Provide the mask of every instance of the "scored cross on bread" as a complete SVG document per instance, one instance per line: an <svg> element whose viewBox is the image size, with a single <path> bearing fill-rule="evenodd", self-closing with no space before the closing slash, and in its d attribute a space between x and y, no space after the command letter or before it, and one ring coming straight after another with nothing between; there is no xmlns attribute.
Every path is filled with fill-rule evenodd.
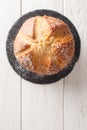
<svg viewBox="0 0 87 130"><path fill-rule="evenodd" d="M58 73L60 71L67 66L72 59L74 55L75 49L74 39L67 24L66 24L61 20L60 19L49 16L43 15L45 16L38 16L30 18L24 22L19 31L14 42L14 52L15 56L20 64L24 67L29 71L34 72L38 74L45 75L50 75Z"/></svg>

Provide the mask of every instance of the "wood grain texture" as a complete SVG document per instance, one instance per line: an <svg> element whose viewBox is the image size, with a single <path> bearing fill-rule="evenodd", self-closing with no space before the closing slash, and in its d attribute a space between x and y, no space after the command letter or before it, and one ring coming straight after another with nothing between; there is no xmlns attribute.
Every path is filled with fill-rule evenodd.
<svg viewBox="0 0 87 130"><path fill-rule="evenodd" d="M5 45L6 45L6 38L9 30L12 25L19 16L20 12L20 2L17 0L13 1L11 0L1 0L0 3L0 17L1 15L0 22L0 130L19 130L20 128L20 78L16 75L10 66L7 60ZM16 11L15 9L16 6Z"/></svg>
<svg viewBox="0 0 87 130"><path fill-rule="evenodd" d="M35 85L31 83L28 84L26 81L23 81L22 86L23 84L22 89L23 87L22 94L22 125L23 129L28 130L28 129L35 130L51 130L58 129L63 130L63 97L62 93L63 89L62 90L61 80L59 83L55 83L50 85L40 86L42 85Z"/></svg>
<svg viewBox="0 0 87 130"><path fill-rule="evenodd" d="M75 0L71 1L69 0L65 0L64 7L64 14L69 18L70 18L77 28L80 35L81 41L81 53L79 61L76 65L74 69L70 75L65 79L64 99L64 126L65 130L86 130L87 128L87 94L87 69L86 71L87 63L87 55L86 51L87 47L87 25L86 27L87 21L87 14L86 16L87 8L87 1L85 0Z"/></svg>
<svg viewBox="0 0 87 130"><path fill-rule="evenodd" d="M35 1L35 0L30 1L26 0L22 0L22 14L25 14L27 12L38 9L49 9L53 10L58 11L61 13L63 13L63 8L64 8L63 4L63 0L50 0L52 1L48 0L47 1L45 0L42 1L40 0Z"/></svg>
<svg viewBox="0 0 87 130"><path fill-rule="evenodd" d="M63 80L60 81L53 84L43 85L33 84L24 80L22 80L22 129L27 130L31 129L32 130L63 130ZM32 10L41 9L49 9L58 11L62 12L63 10L63 4L61 0L58 0L58 2L57 4L57 0L53 0L49 1L45 0L43 1L37 0L39 1L34 0L30 1L26 0L22 0L22 14L23 14Z"/></svg>

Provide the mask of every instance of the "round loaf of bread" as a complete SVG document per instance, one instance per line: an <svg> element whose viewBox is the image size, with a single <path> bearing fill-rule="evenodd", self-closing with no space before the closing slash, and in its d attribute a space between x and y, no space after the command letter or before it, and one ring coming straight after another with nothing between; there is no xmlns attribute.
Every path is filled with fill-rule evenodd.
<svg viewBox="0 0 87 130"><path fill-rule="evenodd" d="M75 50L75 46L74 39L68 25L61 20L60 19L49 16L43 15L45 16L38 16L27 19L23 24L19 30L14 42L14 54L18 62L28 71L36 73L40 75L52 75L57 73L67 67L68 65L71 61L74 56Z"/></svg>

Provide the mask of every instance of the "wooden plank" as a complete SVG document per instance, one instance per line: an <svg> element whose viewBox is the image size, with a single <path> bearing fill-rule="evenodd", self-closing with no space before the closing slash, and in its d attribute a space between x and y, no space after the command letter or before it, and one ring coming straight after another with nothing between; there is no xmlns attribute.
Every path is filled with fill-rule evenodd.
<svg viewBox="0 0 87 130"><path fill-rule="evenodd" d="M26 0L22 0L22 14L25 14L27 12L38 9L49 9L57 11L61 13L63 13L63 6L64 8L63 4L63 0L53 0L55 1L51 0L52 1L48 0L47 1L45 0L42 1L40 0L35 1L35 0L30 1Z"/></svg>
<svg viewBox="0 0 87 130"><path fill-rule="evenodd" d="M24 80L22 80L22 129L27 130L63 130L63 80L60 81L53 84L45 85L40 85L31 83ZM23 14L30 11L31 10L41 9L45 8L54 10L62 12L63 10L63 4L61 0L59 0L57 3L57 0L50 0L52 1L46 0L42 1L38 0L39 1L34 0L30 1L26 0L22 0L22 12Z"/></svg>
<svg viewBox="0 0 87 130"><path fill-rule="evenodd" d="M6 40L8 32L10 28L17 18L19 17L20 13L20 1L18 0L13 1L11 0L0 0L0 17L1 15L0 22L0 130L20 130L20 79L12 69L9 64L7 60L6 51Z"/></svg>
<svg viewBox="0 0 87 130"><path fill-rule="evenodd" d="M64 13L68 18L70 18L77 28L80 35L81 41L81 53L79 61L76 65L74 69L70 75L65 79L65 84L64 99L64 126L65 130L86 130L87 128L87 69L86 71L87 63L87 25L86 27L87 21L87 14L86 16L87 10L87 1L83 0L75 0L71 1L69 0L65 0Z"/></svg>
<svg viewBox="0 0 87 130"><path fill-rule="evenodd" d="M37 85L30 83L25 82L27 81L23 81L22 100L22 125L23 129L28 130L28 129L35 130L51 130L58 129L63 130L63 93L63 89L61 81L58 83L53 84L49 85Z"/></svg>

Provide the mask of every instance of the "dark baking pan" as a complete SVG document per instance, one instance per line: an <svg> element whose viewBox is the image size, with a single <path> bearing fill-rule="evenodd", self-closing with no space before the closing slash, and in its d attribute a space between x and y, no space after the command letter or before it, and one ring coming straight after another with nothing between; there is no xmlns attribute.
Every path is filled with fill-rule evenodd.
<svg viewBox="0 0 87 130"><path fill-rule="evenodd" d="M6 50L8 59L12 67L16 72L19 75L26 80L34 83L42 84L46 84L55 82L63 78L69 74L72 70L75 64L79 58L80 52L80 39L77 31L75 27L70 20L61 14L55 11L42 9L43 10L36 10L28 13L24 15L16 21L16 22L12 27L9 32L8 35L6 43ZM44 75L39 75L35 73L30 72L28 71L19 64L14 55L14 49L13 47L14 41L19 30L22 25L27 19L38 15L42 16L45 15L52 16L60 19L64 21L69 26L75 41L75 52L74 56L72 60L68 65L68 66L58 73L50 76L45 75L43 76Z"/></svg>

